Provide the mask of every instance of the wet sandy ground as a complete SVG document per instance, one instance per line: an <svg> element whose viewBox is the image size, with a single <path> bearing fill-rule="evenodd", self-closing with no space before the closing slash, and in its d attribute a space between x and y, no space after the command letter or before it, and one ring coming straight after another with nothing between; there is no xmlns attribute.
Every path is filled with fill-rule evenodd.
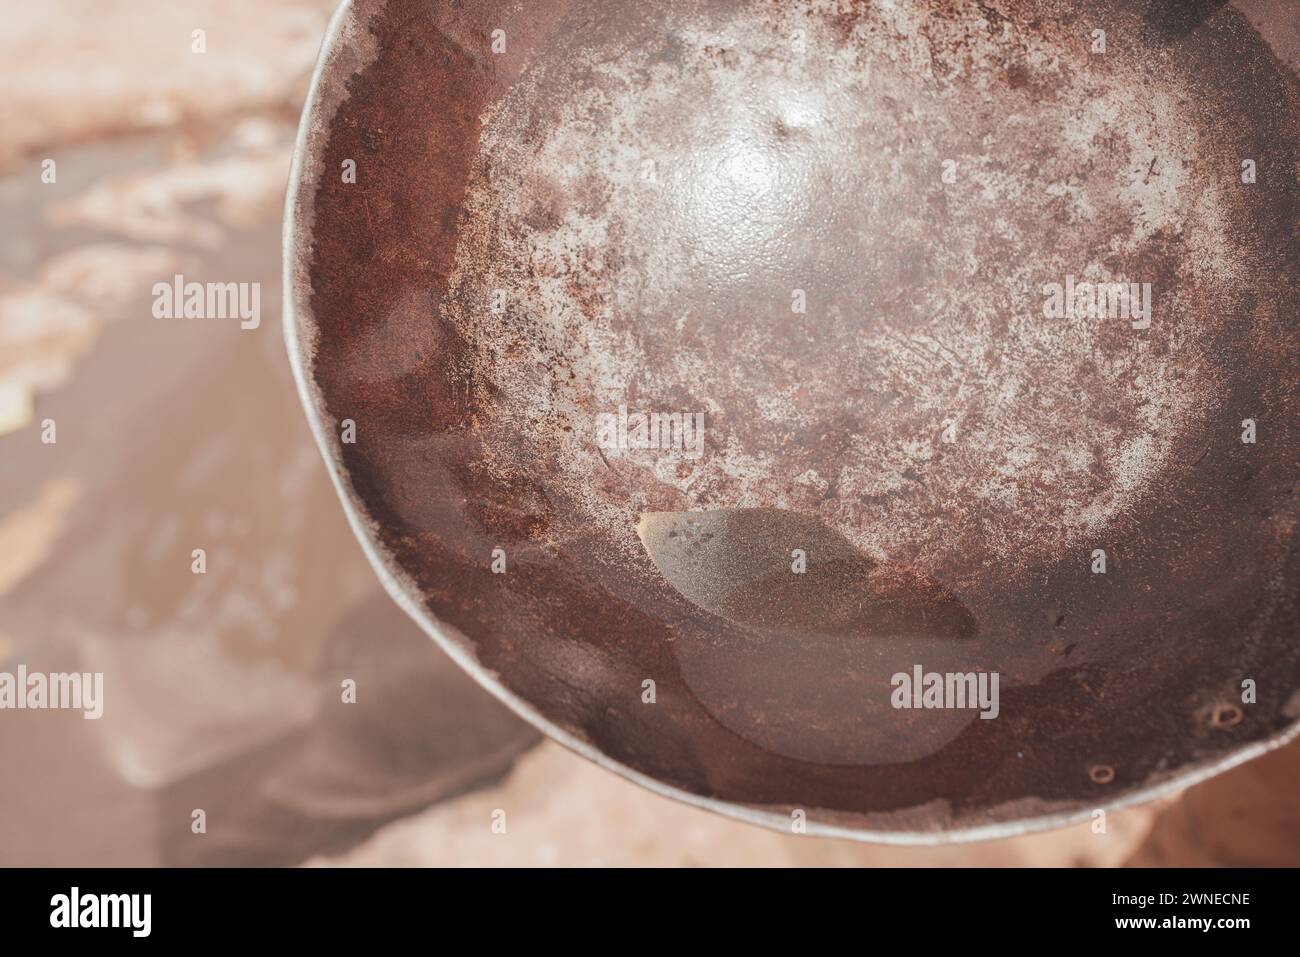
<svg viewBox="0 0 1300 957"><path fill-rule="evenodd" d="M0 339L0 646L0 669L104 671L106 716L96 723L70 712L6 712L0 724L0 766L22 770L0 776L0 861L7 864L288 863L354 843L386 821L500 776L538 737L477 689L383 595L344 521L298 407L279 332L279 218L296 115L328 4L194 4L118 4L124 19L102 17L108 6L57 2L22 14L0 39L8 72L18 78L18 139L0 163ZM179 272L200 281L261 282L262 326L153 320L151 286ZM210 24L207 56L190 54L191 25ZM192 549L207 550L207 574L191 574ZM57 182L41 183L41 159L56 160ZM341 702L343 679L357 681L357 704ZM78 66L95 79L84 95L71 78ZM194 808L207 812L207 833L190 832ZM39 441L45 419L56 422L57 443Z"/></svg>
<svg viewBox="0 0 1300 957"><path fill-rule="evenodd" d="M24 770L0 783L0 856L6 863L290 861L356 839L383 821L500 774L536 736L479 692L383 595L346 526L297 407L278 332L278 196L291 126L265 121L258 146L221 158L240 131L213 131L213 145L177 162L172 135L61 149L58 188L17 190L36 253L27 269L7 254L6 307L25 296L46 305L65 297L87 316L77 351L47 340L29 343L31 352L69 363L57 386L38 392L33 419L0 440L4 661L37 670L88 670L105 672L105 718L95 723L70 712L6 712L0 730L0 762ZM260 283L269 312L260 328L152 320L149 287L174 269L190 275ZM119 208L142 211L131 190L166 180L180 168L197 188L150 228L192 217L196 228L147 247L109 222L50 224L100 190ZM228 161L266 170L265 190L239 219L223 215L219 168ZM51 279L73 255L82 259L76 283ZM40 423L49 418L57 424L57 444L39 442ZM207 811L208 834L190 835L194 808ZM207 574L191 574L193 548L207 550ZM356 705L341 702L342 679L358 682ZM192 240L206 228L215 236L210 247Z"/></svg>
<svg viewBox="0 0 1300 957"><path fill-rule="evenodd" d="M771 833L668 801L609 774L535 735L461 674L383 594L345 523L294 394L279 331L279 219L294 127L329 0L99 0L50 0L5 15L0 58L13 109L0 157L0 475L0 669L104 671L105 717L91 722L72 712L4 712L0 726L0 864L294 863L375 865L760 864L1119 864L1129 858L1151 829L1152 807L1111 815L1105 835L1084 827L1014 840L934 849L884 848ZM262 325L154 320L150 286L179 272L194 280L262 283ZM208 54L189 52L195 28L208 30ZM41 183L41 159L57 160L57 183ZM190 573L194 548L207 550L207 574ZM340 682L357 680L357 704L341 702ZM57 422L57 444L39 441L45 419ZM207 833L191 833L193 810L206 811ZM505 835L490 828L496 810L507 812Z"/></svg>

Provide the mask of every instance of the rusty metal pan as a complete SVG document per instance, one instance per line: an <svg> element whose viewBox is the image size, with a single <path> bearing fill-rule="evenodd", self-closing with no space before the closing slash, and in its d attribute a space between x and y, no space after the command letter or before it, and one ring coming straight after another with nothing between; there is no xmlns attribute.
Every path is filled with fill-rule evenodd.
<svg viewBox="0 0 1300 957"><path fill-rule="evenodd" d="M522 716L571 749L662 794L768 826L898 844L972 840L1065 825L1187 786L1289 740L1300 717L1300 557L1296 553L1300 163L1298 31L1288 3L1023 0L855 2L452 2L353 0L334 15L304 114L285 214L286 336L303 403L349 519L388 592L462 667Z"/></svg>

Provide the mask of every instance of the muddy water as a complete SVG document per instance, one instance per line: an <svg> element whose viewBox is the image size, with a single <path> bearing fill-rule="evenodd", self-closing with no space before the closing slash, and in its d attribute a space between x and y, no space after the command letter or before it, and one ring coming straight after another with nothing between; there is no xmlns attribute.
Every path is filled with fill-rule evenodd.
<svg viewBox="0 0 1300 957"><path fill-rule="evenodd" d="M58 185L32 188L27 169L0 182L5 221L19 224L0 245L0 273L11 304L20 293L79 309L76 341L51 338L49 322L11 348L63 366L37 394L32 419L0 439L0 669L103 671L106 711L99 722L68 712L6 712L0 719L0 766L18 770L0 783L0 864L290 863L356 842L381 823L500 775L537 736L479 690L384 596L344 521L294 397L279 330L279 196L232 218L219 168L232 136L224 129L189 164L196 179L163 214L142 218L129 182L163 184L176 174L175 142L156 136L60 151ZM258 330L241 331L238 324L155 320L151 315L151 282L170 279L170 267L200 281L260 282L264 316ZM120 230L86 213L85 197L98 189L124 224ZM264 153L278 177L287 165L289 126ZM123 263L132 279L123 293L95 294ZM65 281L47 267L76 255L83 272ZM190 833L194 808L208 812L204 840ZM57 443L41 444L40 426L47 418L57 422ZM206 550L206 574L191 573L194 548ZM356 705L341 700L343 679L357 682ZM164 244L167 224L183 227Z"/></svg>

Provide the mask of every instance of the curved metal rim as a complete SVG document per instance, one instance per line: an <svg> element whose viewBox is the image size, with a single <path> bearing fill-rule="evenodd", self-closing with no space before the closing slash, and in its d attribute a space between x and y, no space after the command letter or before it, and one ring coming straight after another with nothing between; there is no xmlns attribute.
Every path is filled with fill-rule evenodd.
<svg viewBox="0 0 1300 957"><path fill-rule="evenodd" d="M366 526L363 509L337 460L332 434L326 431L321 400L307 376L303 361L304 346L298 325L315 321L306 303L298 303L296 267L305 266L305 253L299 249L300 230L295 212L302 193L302 167L312 124L317 117L321 81L338 38L351 21L354 0L342 0L330 19L313 73L297 131L286 196L282 235L283 333L295 383L313 435L350 526L386 592L411 619L478 684L525 721L570 750L660 796L783 833L790 833L790 819L777 813L706 797L674 787L614 760L544 717L535 707L509 690L462 646L447 636L392 570ZM1300 736L1300 719L1266 739L1246 745L1218 760L1189 766L1162 782L1134 790L1088 808L939 831L871 831L807 820L806 835L898 846L938 846L1014 837L1061 828L1089 820L1094 810L1115 811L1158 800L1217 775L1286 744Z"/></svg>

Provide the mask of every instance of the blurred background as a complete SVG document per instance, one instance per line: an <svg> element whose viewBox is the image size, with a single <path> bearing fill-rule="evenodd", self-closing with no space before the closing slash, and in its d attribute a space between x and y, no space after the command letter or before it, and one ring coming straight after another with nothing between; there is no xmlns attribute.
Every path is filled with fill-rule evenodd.
<svg viewBox="0 0 1300 957"><path fill-rule="evenodd" d="M0 711L0 865L947 865L1300 864L1300 749L1286 748L1158 805L1109 815L1104 834L1090 825L998 842L921 849L881 847L768 832L658 797L542 739L464 676L384 595L346 524L296 397L280 334L280 220L295 128L333 0L4 0L0 29L3 125L0 155L0 671L104 671L105 716L90 722L74 711ZM262 325L247 332L236 322L166 322L152 318L152 285L181 272L192 281L261 283ZM1300 24L1274 24L1295 53ZM191 573L193 549L206 550L206 574ZM340 683L356 680L356 704L341 702ZM55 420L57 442L42 443L42 422ZM507 833L492 832L494 811L506 811ZM206 833L191 830L195 809L206 812ZM206 52L194 52L194 30L204 30Z"/></svg>

